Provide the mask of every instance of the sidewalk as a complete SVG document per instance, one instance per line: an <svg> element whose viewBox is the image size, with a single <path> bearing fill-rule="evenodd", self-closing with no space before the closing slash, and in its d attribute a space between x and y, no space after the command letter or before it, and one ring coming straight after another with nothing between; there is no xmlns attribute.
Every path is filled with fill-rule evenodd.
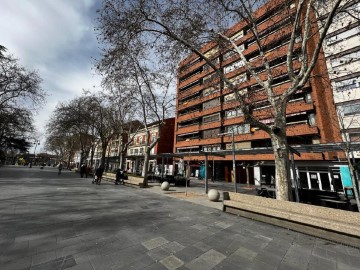
<svg viewBox="0 0 360 270"><path fill-rule="evenodd" d="M212 182L209 180L208 186L208 190L215 189L220 193L220 198L218 202L213 202L209 200L207 195L205 192L205 180L191 179L189 187L182 186L178 186L170 185L169 191L162 191L160 183L149 183L149 187L147 191L171 197L190 202L196 204L217 209L222 211L223 203L223 191L234 191L234 183L220 182L218 181ZM239 193L254 194L252 195L256 195L255 186L249 186L242 184L238 184L237 188Z"/></svg>

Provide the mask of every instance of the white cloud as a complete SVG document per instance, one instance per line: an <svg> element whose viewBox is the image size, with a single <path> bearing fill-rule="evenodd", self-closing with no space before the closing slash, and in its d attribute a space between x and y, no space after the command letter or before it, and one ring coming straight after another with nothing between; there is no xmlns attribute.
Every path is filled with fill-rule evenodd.
<svg viewBox="0 0 360 270"><path fill-rule="evenodd" d="M83 89L99 89L101 78L93 73L91 57L98 57L99 52L97 46L94 30L93 31L96 16L95 6L100 1L92 0L63 0L59 1L39 0L0 0L1 4L0 15L0 27L1 39L0 44L4 46L27 68L31 70L38 70L43 80L42 87L49 93L47 104L35 117L35 123L41 134L45 132L45 125L51 113L59 101L66 101L80 95Z"/></svg>

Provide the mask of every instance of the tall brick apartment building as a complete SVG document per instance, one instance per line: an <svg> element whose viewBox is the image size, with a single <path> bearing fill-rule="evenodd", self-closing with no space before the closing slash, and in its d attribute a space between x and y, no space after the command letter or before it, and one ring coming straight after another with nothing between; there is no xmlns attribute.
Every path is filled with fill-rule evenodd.
<svg viewBox="0 0 360 270"><path fill-rule="evenodd" d="M233 93L224 84L219 82L215 73L204 60L193 53L179 64L175 128L175 140L174 153L192 153L202 151L219 152L232 149L232 136L218 136L236 128L235 149L245 149L271 146L271 142L268 134L244 122L244 118ZM341 140L332 91L324 56L322 52L313 73L323 76L313 76L302 89L298 90L292 97L288 104L286 117L288 141L290 145L306 145L335 142ZM287 13L272 3L276 1L270 1L255 12L260 36L266 43L266 54L269 59L272 68L279 75L274 78L275 91L280 92L289 87L290 81L287 75L286 60L286 54L292 28L292 20L290 15L295 14L295 4L290 4ZM217 65L222 68L223 73L245 93L259 93L253 102L253 110L259 117L263 123L271 124L274 120L263 112L269 105L261 88L246 70L245 66L236 53L228 49L218 49L214 43L210 43L201 51ZM301 157L296 159L296 170L303 187L327 190L335 190L334 182L341 187L341 182L332 180L341 178L337 153L303 153ZM236 154L237 180L242 183L258 183L262 181L268 181L275 176L275 170L273 154L266 154L244 155ZM248 62L257 63L259 54L254 38L245 21L241 21L232 27L228 32L230 37L243 52ZM214 173L217 180L231 181L232 161L232 155L226 155L225 158L214 156L209 157L211 168L207 168L210 174ZM185 159L191 159L191 174L195 175L202 169L204 156L190 156L185 155ZM316 40L308 44L308 50L313 52ZM301 34L296 40L295 48L300 48ZM263 68L261 65L255 68L258 73L262 72ZM296 61L295 68L299 67L301 61Z"/></svg>

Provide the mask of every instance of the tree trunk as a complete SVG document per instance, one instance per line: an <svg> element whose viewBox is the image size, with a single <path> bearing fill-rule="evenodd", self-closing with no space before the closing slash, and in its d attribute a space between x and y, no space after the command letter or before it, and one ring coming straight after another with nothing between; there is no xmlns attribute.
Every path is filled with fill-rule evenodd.
<svg viewBox="0 0 360 270"><path fill-rule="evenodd" d="M144 187L148 186L148 181L147 177L148 173L148 169L150 157L150 153L151 149L150 150L147 146L146 149L144 157L144 162L142 172L142 176L144 177L143 184Z"/></svg>
<svg viewBox="0 0 360 270"><path fill-rule="evenodd" d="M102 144L102 153L101 160L100 164L105 168L105 163L106 153L107 145Z"/></svg>
<svg viewBox="0 0 360 270"><path fill-rule="evenodd" d="M119 169L121 169L122 171L123 167L123 155L124 157L122 150L119 155Z"/></svg>
<svg viewBox="0 0 360 270"><path fill-rule="evenodd" d="M350 174L353 186L354 194L355 199L357 204L358 210L360 213L360 205L359 196L356 183L354 172L354 168L350 160L350 152L347 153L347 157L348 165L350 170Z"/></svg>
<svg viewBox="0 0 360 270"><path fill-rule="evenodd" d="M67 169L71 170L70 164L71 160L71 156L69 153L67 164Z"/></svg>
<svg viewBox="0 0 360 270"><path fill-rule="evenodd" d="M91 151L90 166L91 167L93 167L93 163L94 155L95 146L93 145L92 144Z"/></svg>
<svg viewBox="0 0 360 270"><path fill-rule="evenodd" d="M281 200L287 201L291 200L292 196L291 187L289 176L290 163L289 162L289 153L286 136L284 136L285 132L280 132L278 134L271 133L271 139L274 152L275 160L275 169L276 173L275 177L276 185L276 199Z"/></svg>

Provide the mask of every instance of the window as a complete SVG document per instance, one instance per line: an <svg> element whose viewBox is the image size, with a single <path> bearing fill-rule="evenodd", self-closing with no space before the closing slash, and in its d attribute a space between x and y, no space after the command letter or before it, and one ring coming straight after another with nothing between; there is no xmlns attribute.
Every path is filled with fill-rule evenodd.
<svg viewBox="0 0 360 270"><path fill-rule="evenodd" d="M245 49L245 44L241 44L237 46L240 51L244 51Z"/></svg>
<svg viewBox="0 0 360 270"><path fill-rule="evenodd" d="M344 115L351 115L360 113L360 101L356 101L358 102L342 106L342 110Z"/></svg>
<svg viewBox="0 0 360 270"><path fill-rule="evenodd" d="M244 149L251 148L251 142L237 142L239 143L234 143L234 146L235 150ZM232 150L232 144L230 143L231 144L226 144L226 150Z"/></svg>
<svg viewBox="0 0 360 270"><path fill-rule="evenodd" d="M334 68L341 65L348 64L359 59L360 59L360 51L355 51L357 52L353 52L340 57L337 57L333 59L331 59L331 66Z"/></svg>
<svg viewBox="0 0 360 270"><path fill-rule="evenodd" d="M310 113L308 116L309 121L309 125L311 126L315 126L316 124L316 115L314 113Z"/></svg>
<svg viewBox="0 0 360 270"><path fill-rule="evenodd" d="M225 128L225 132L234 132L235 135L241 134L245 134L250 133L250 124L242 124L240 125L236 125L228 126Z"/></svg>
<svg viewBox="0 0 360 270"><path fill-rule="evenodd" d="M206 58L211 58L218 52L218 48L216 48L218 47L214 48L206 52L204 55Z"/></svg>
<svg viewBox="0 0 360 270"><path fill-rule="evenodd" d="M352 29L341 33L335 36L331 37L326 40L326 45L332 45L339 42L347 39L355 35L358 35L359 33L359 27L356 27Z"/></svg>
<svg viewBox="0 0 360 270"><path fill-rule="evenodd" d="M182 68L181 66L181 71L184 71L190 67L201 61L201 60L199 57L191 61L187 64L185 64Z"/></svg>
<svg viewBox="0 0 360 270"><path fill-rule="evenodd" d="M357 77L341 81L337 82L336 83L336 89L339 91L344 91L354 89L358 87L360 87L360 76L358 77Z"/></svg>
<svg viewBox="0 0 360 270"><path fill-rule="evenodd" d="M241 109L234 109L232 110L225 111L225 118L229 119L230 118L241 116L244 114L242 113Z"/></svg>
<svg viewBox="0 0 360 270"><path fill-rule="evenodd" d="M216 87L211 87L204 89L202 93L203 96L206 96L220 91L220 89Z"/></svg>
<svg viewBox="0 0 360 270"><path fill-rule="evenodd" d="M312 103L312 100L311 93L306 93L305 96L305 102L308 103Z"/></svg>
<svg viewBox="0 0 360 270"><path fill-rule="evenodd" d="M134 152L133 149L130 149L130 155L133 155Z"/></svg>
<svg viewBox="0 0 360 270"><path fill-rule="evenodd" d="M236 99L235 94L236 93L233 93L229 94L224 97L224 101L227 103L228 102L234 101Z"/></svg>
<svg viewBox="0 0 360 270"><path fill-rule="evenodd" d="M203 151L210 152L215 152L221 150L221 149L220 145L206 145L208 146L203 146Z"/></svg>
<svg viewBox="0 0 360 270"><path fill-rule="evenodd" d="M236 96L235 93L231 93L229 94L224 96L224 99L225 103L231 102L236 100ZM243 89L237 91L240 96L246 95L248 92L247 88L243 88Z"/></svg>
<svg viewBox="0 0 360 270"><path fill-rule="evenodd" d="M216 114L211 115L207 116L204 116L203 119L203 123L208 123L213 122L220 121L220 114L218 113Z"/></svg>
<svg viewBox="0 0 360 270"><path fill-rule="evenodd" d="M229 51L224 54L223 55L223 61L227 61L225 60L229 59L235 55L236 55L236 52L232 50Z"/></svg>
<svg viewBox="0 0 360 270"><path fill-rule="evenodd" d="M181 88L180 87L180 91L184 91L194 87L198 85L200 85L200 80L197 80L197 81L190 83L185 86Z"/></svg>
<svg viewBox="0 0 360 270"><path fill-rule="evenodd" d="M235 42L236 41L243 37L244 35L244 31L242 30L236 33L232 36L231 35L230 39Z"/></svg>
<svg viewBox="0 0 360 270"><path fill-rule="evenodd" d="M220 132L220 128L217 128L215 129L204 130L203 133L203 137L204 139L209 138L216 138Z"/></svg>
<svg viewBox="0 0 360 270"><path fill-rule="evenodd" d="M231 72L244 66L244 62L242 60L238 60L240 61L237 61L229 65L224 68L224 74L230 73Z"/></svg>
<svg viewBox="0 0 360 270"><path fill-rule="evenodd" d="M204 111L206 109L212 108L220 104L220 99L218 98L216 99L214 99L203 103L203 107Z"/></svg>
<svg viewBox="0 0 360 270"><path fill-rule="evenodd" d="M218 77L218 74L217 73L213 73L203 78L203 84L205 84L209 82Z"/></svg>
<svg viewBox="0 0 360 270"><path fill-rule="evenodd" d="M239 75L231 78L228 80L235 85L240 84L246 81L247 79L246 73L243 73Z"/></svg>

